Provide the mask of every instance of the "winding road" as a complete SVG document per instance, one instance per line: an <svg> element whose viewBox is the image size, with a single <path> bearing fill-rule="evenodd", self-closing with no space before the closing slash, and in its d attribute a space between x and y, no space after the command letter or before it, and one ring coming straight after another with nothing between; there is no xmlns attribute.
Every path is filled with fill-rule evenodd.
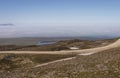
<svg viewBox="0 0 120 78"><path fill-rule="evenodd" d="M89 49L78 50L74 50L60 51L0 51L0 54L7 54L5 53L10 54L8 53L12 54L10 53L17 54L71 54L82 55L86 56L84 55L90 55L96 53L101 52L105 50L112 49L113 48L120 47L120 39L117 40L117 41L109 45L101 47ZM43 66L54 63L62 61L70 60L76 58L74 57L69 57L71 58L67 58L54 61L46 63L40 64L36 66L35 65L35 69L37 67Z"/></svg>
<svg viewBox="0 0 120 78"><path fill-rule="evenodd" d="M88 49L78 50L72 50L58 51L0 51L0 55L1 53L5 54L3 53L8 53L21 54L78 54L89 53L93 52L91 53L95 52L94 53L103 51L109 49L113 48L120 47L120 39L117 40L117 41L109 45L101 47Z"/></svg>

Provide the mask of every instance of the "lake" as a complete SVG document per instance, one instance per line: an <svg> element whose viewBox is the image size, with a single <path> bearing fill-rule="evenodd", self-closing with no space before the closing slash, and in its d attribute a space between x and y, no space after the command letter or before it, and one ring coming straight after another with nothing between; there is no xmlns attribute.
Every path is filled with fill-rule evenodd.
<svg viewBox="0 0 120 78"><path fill-rule="evenodd" d="M43 45L52 44L56 43L56 41L41 41L36 44L37 45Z"/></svg>

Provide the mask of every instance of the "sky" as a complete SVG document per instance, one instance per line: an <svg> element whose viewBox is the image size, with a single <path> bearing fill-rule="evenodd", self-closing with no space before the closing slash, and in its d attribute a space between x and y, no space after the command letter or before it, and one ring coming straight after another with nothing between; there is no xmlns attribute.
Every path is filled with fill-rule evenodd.
<svg viewBox="0 0 120 78"><path fill-rule="evenodd" d="M70 36L120 36L120 0L0 0L0 38L7 37L57 37L61 36L65 37Z"/></svg>

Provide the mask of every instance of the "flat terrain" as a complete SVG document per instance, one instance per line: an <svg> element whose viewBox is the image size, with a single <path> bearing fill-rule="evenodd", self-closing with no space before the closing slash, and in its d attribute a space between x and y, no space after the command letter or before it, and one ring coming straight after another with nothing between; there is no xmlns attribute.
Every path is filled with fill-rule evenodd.
<svg viewBox="0 0 120 78"><path fill-rule="evenodd" d="M120 47L120 39L119 39L113 43L106 46L99 47L95 48L88 49L78 50L69 50L65 51L67 50L63 51L65 50L59 51L1 51L0 53L4 53L2 54L9 53L22 54L75 54L88 53L94 52L95 53L109 49L116 48L116 47Z"/></svg>
<svg viewBox="0 0 120 78"><path fill-rule="evenodd" d="M98 38L92 38L90 37L91 38L87 37L63 37L49 38L50 37L46 38L41 38L37 37L39 38L35 37L22 37L20 38L0 38L0 45L15 45L19 46L17 45L21 46L25 45L23 46L31 45L35 45L40 41L54 41L67 40L80 39L85 40L83 39L88 39L92 40L93 39L93 40Z"/></svg>
<svg viewBox="0 0 120 78"><path fill-rule="evenodd" d="M40 42L41 38L0 38L0 45L23 45L21 46L26 45L35 45L39 40Z"/></svg>
<svg viewBox="0 0 120 78"><path fill-rule="evenodd" d="M94 40L96 41L92 40L80 40L76 39L72 40L61 40L56 42L56 43L48 45L40 45L42 46L37 45L33 45L33 43L31 46L31 43L31 42L38 41L40 40L35 38L35 40L33 39L28 39L28 42L27 39L21 39L7 40L9 41L13 41L11 42L12 44L10 45L8 44L10 43L6 41L6 43L5 40L2 42L1 40L0 43L0 51L14 51L12 50L17 51L57 51L66 50L70 50L70 47L76 47L80 50L82 49L86 49L98 47L105 46L110 44L116 41L118 39L100 40ZM5 42L7 45L2 45L3 42ZM29 45L25 45L28 43L26 42L30 43ZM19 43L22 45L18 45L17 43ZM16 43L17 44L15 44L13 43Z"/></svg>

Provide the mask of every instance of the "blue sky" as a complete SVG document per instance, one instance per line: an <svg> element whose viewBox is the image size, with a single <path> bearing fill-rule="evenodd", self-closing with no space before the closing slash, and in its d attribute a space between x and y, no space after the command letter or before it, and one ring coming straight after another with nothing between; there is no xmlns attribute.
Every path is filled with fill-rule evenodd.
<svg viewBox="0 0 120 78"><path fill-rule="evenodd" d="M39 37L46 36L86 36L101 35L105 35L120 36L120 30L119 32L120 26L120 0L0 0L0 24L4 24L11 23L15 25L13 26L4 26L0 25L0 37L20 37L25 36L23 37L30 36L35 36Z"/></svg>

